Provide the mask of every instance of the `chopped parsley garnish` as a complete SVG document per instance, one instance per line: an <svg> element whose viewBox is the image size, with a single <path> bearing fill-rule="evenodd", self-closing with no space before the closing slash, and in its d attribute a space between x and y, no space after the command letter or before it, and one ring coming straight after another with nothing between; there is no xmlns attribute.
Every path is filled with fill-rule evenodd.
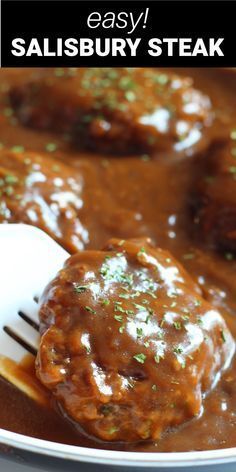
<svg viewBox="0 0 236 472"><path fill-rule="evenodd" d="M137 337L140 338L143 336L143 329L138 327L136 329Z"/></svg>
<svg viewBox="0 0 236 472"><path fill-rule="evenodd" d="M84 293L87 289L89 287L85 286L82 286L76 285L75 284L74 289L77 293Z"/></svg>
<svg viewBox="0 0 236 472"><path fill-rule="evenodd" d="M18 145L16 145L12 147L11 150L12 152L19 153L24 152L25 149L24 146Z"/></svg>
<svg viewBox="0 0 236 472"><path fill-rule="evenodd" d="M103 307L104 306L108 306L110 304L110 300L108 299L103 299L102 302Z"/></svg>
<svg viewBox="0 0 236 472"><path fill-rule="evenodd" d="M146 251L144 247L141 247L138 253L136 254L139 256L145 253Z"/></svg>
<svg viewBox="0 0 236 472"><path fill-rule="evenodd" d="M230 166L228 169L231 174L236 174L236 166Z"/></svg>
<svg viewBox="0 0 236 472"><path fill-rule="evenodd" d="M235 147L231 149L231 155L234 157L236 157L236 147Z"/></svg>
<svg viewBox="0 0 236 472"><path fill-rule="evenodd" d="M183 352L183 348L181 346L177 346L173 348L173 352L176 354L182 354Z"/></svg>
<svg viewBox="0 0 236 472"><path fill-rule="evenodd" d="M234 255L231 253L230 252L226 252L225 255L224 254L226 260L231 261L234 259Z"/></svg>
<svg viewBox="0 0 236 472"><path fill-rule="evenodd" d="M230 136L232 140L236 140L236 129L233 129L230 134Z"/></svg>
<svg viewBox="0 0 236 472"><path fill-rule="evenodd" d="M125 92L125 96L126 100L130 102L134 102L136 98L136 94L133 91L129 90Z"/></svg>
<svg viewBox="0 0 236 472"><path fill-rule="evenodd" d="M114 426L110 428L108 432L108 434L112 435L113 434L118 431L120 430L116 427Z"/></svg>
<svg viewBox="0 0 236 472"><path fill-rule="evenodd" d="M122 323L123 321L123 316L121 315L114 315L114 319L119 322Z"/></svg>
<svg viewBox="0 0 236 472"><path fill-rule="evenodd" d="M155 355L154 358L155 363L159 364L161 359L163 359L163 356L161 355Z"/></svg>
<svg viewBox="0 0 236 472"><path fill-rule="evenodd" d="M55 172L59 172L60 170L60 166L56 164L52 166L52 170Z"/></svg>
<svg viewBox="0 0 236 472"><path fill-rule="evenodd" d="M144 364L144 363L146 359L146 355L142 353L138 354L137 354L132 357L138 362L142 364Z"/></svg>
<svg viewBox="0 0 236 472"><path fill-rule="evenodd" d="M57 148L57 145L54 143L50 143L50 142L46 144L45 149L47 152L55 152Z"/></svg>
<svg viewBox="0 0 236 472"><path fill-rule="evenodd" d="M223 330L221 330L221 338L224 343L226 342L226 338L225 331Z"/></svg>
<svg viewBox="0 0 236 472"><path fill-rule="evenodd" d="M139 304L135 303L132 304L140 311L146 311L146 307L143 306Z"/></svg>
<svg viewBox="0 0 236 472"><path fill-rule="evenodd" d="M85 308L84 306L85 310L93 314L96 314L96 311L89 306L85 306Z"/></svg>
<svg viewBox="0 0 236 472"><path fill-rule="evenodd" d="M157 74L154 78L155 82L156 82L160 85L166 85L169 81L169 77L165 74Z"/></svg>
<svg viewBox="0 0 236 472"><path fill-rule="evenodd" d="M18 183L18 179L19 180L16 176L12 175L6 175L5 178L5 182L8 184L13 184Z"/></svg>
<svg viewBox="0 0 236 472"><path fill-rule="evenodd" d="M195 299L194 304L196 307L201 306L202 302L201 300L196 300Z"/></svg>
<svg viewBox="0 0 236 472"><path fill-rule="evenodd" d="M177 381L173 379L172 381L171 379L171 384L178 385L179 385L179 381Z"/></svg>
<svg viewBox="0 0 236 472"><path fill-rule="evenodd" d="M182 327L182 326L181 322L177 321L176 320L173 324L176 330L180 330Z"/></svg>
<svg viewBox="0 0 236 472"><path fill-rule="evenodd" d="M119 298L126 299L128 299L132 296L130 294L126 293L122 294L119 294Z"/></svg>

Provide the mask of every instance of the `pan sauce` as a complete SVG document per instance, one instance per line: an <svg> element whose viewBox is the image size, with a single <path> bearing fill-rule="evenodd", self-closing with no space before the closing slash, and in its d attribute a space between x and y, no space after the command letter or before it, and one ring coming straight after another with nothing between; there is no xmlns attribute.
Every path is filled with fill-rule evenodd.
<svg viewBox="0 0 236 472"><path fill-rule="evenodd" d="M94 218L88 211L85 217L90 236L89 247L96 248L103 246L108 237L133 237L133 225L127 223L129 215L135 215L143 223L137 227L138 235L141 227L141 234L148 234L158 246L168 249L173 253L202 286L206 297L219 308L225 317L233 335L236 337L236 323L235 319L236 301L236 288L234 278L236 264L232 255L227 253L219 255L203 246L201 242L194 243L191 235L188 208L192 188L201 173L200 160L191 158L171 162L152 160L147 155L127 157L111 157L75 151L67 141L47 132L38 132L22 127L17 121L5 97L9 84L17 84L29 78L30 70L13 70L1 70L1 87L2 93L0 139L2 146L20 150L23 147L30 151L47 153L48 164L55 155L55 150L59 160L68 165L75 174L83 167L84 171L85 188L83 196L85 209L90 207L89 200L92 190L98 196L102 210L98 218ZM0 381L0 398L3 406L0 412L0 427L36 437L65 443L113 449L122 449L149 451L182 451L212 449L236 446L236 379L235 360L213 392L206 399L202 416L183 425L176 430L167 432L159 442L128 446L94 442L79 435L60 416L55 410L39 407L4 381ZM230 129L236 128L236 95L235 78L232 72L205 69L205 70L183 70L177 72L194 77L196 87L209 95L220 119ZM122 234L121 226L125 228L125 235ZM113 209L117 208L115 219Z"/></svg>

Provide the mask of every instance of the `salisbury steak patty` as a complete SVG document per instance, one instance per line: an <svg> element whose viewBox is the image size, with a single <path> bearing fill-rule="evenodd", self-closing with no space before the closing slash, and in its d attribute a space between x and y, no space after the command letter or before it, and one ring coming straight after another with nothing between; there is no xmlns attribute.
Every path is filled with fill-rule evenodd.
<svg viewBox="0 0 236 472"><path fill-rule="evenodd" d="M83 179L79 172L76 173L64 164L52 158L48 158L47 154L32 152L13 152L6 149L0 150L0 223L26 223L39 227L55 239L69 251L73 252L83 248L88 241L88 232L81 222L79 216L82 205Z"/></svg>
<svg viewBox="0 0 236 472"><path fill-rule="evenodd" d="M175 74L163 72L157 69L139 68L134 69L126 68L66 68L45 70L35 74L35 78L23 85L13 88L10 94L12 103L22 123L38 129L51 129L57 132L69 133L77 144L100 151L120 154L151 151L159 155L172 152L179 154L198 150L205 146L207 141L207 129L212 121L212 112L209 98L194 88L192 79L179 76Z"/></svg>
<svg viewBox="0 0 236 472"><path fill-rule="evenodd" d="M76 169L42 152L12 151L3 148L0 152L0 223L24 223L33 225L42 229L57 241L71 253L77 252L89 244L94 245L98 242L103 244L112 235L119 237L127 237L131 234L137 237L148 234L148 227L143 220L141 214L119 204L110 192L105 191L102 177L91 161L87 162L81 159Z"/></svg>
<svg viewBox="0 0 236 472"><path fill-rule="evenodd" d="M42 383L51 390L65 413L89 434L104 440L134 441L146 439L157 439L166 428L177 425L200 414L203 404L203 397L216 383L223 369L228 366L234 352L234 342L220 314L201 297L200 289L167 251L152 247L147 240L118 240L114 239L101 251L83 251L71 257L57 276L47 287L41 300L40 319L42 336L36 364L37 374Z"/></svg>
<svg viewBox="0 0 236 472"><path fill-rule="evenodd" d="M229 251L236 252L236 163L235 159L236 153L236 132L230 134L235 138L230 140L219 148L213 148L205 163L205 175L197 184L194 192L193 207L195 230L197 237L211 248L220 250L225 252Z"/></svg>

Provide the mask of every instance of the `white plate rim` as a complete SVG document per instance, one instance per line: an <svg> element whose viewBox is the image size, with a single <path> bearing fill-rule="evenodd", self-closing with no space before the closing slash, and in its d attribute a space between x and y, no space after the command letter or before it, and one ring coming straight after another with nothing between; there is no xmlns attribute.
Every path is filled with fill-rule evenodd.
<svg viewBox="0 0 236 472"><path fill-rule="evenodd" d="M236 462L236 447L216 450L187 452L159 453L114 451L76 446L72 446L35 438L8 431L4 429L0 429L0 443L9 446L19 449L53 458L57 458L66 460L70 460L74 462L82 462L109 465L116 465L138 467L160 467L164 468L167 467L171 468L223 464Z"/></svg>

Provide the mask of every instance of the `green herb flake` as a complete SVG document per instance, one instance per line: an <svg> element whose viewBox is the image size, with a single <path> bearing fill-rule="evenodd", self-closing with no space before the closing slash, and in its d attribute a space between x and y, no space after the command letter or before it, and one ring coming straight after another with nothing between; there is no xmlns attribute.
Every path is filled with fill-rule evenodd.
<svg viewBox="0 0 236 472"><path fill-rule="evenodd" d="M83 286L75 285L74 288L75 292L81 294L79 293L84 293L87 289L88 287L87 286Z"/></svg>
<svg viewBox="0 0 236 472"><path fill-rule="evenodd" d="M58 165L54 165L53 164L52 169L54 172L59 172L60 170L60 166Z"/></svg>
<svg viewBox="0 0 236 472"><path fill-rule="evenodd" d="M140 311L146 311L146 307L144 306L133 302L133 304L135 307L136 308Z"/></svg>
<svg viewBox="0 0 236 472"><path fill-rule="evenodd" d="M24 146L18 145L16 145L12 147L11 150L11 151L15 153L19 153L24 152L25 149Z"/></svg>
<svg viewBox="0 0 236 472"><path fill-rule="evenodd" d="M236 157L236 147L235 147L231 149L231 155L234 157Z"/></svg>
<svg viewBox="0 0 236 472"><path fill-rule="evenodd" d="M236 129L233 129L230 134L230 138L233 140L236 140Z"/></svg>
<svg viewBox="0 0 236 472"><path fill-rule="evenodd" d="M85 310L93 314L96 314L96 311L89 306L85 306L85 308L84 306Z"/></svg>
<svg viewBox="0 0 236 472"><path fill-rule="evenodd" d="M16 176L12 175L6 175L5 178L5 182L8 184L13 184L18 183L18 179L19 180Z"/></svg>
<svg viewBox="0 0 236 472"><path fill-rule="evenodd" d="M151 159L150 156L147 154L143 154L140 159L145 162L151 161L149 160Z"/></svg>
<svg viewBox="0 0 236 472"><path fill-rule="evenodd" d="M176 354L182 354L183 352L183 348L180 346L176 346L173 348L173 352Z"/></svg>
<svg viewBox="0 0 236 472"><path fill-rule="evenodd" d="M146 293L152 297L152 298L157 299L157 297L154 293L150 291L146 291Z"/></svg>
<svg viewBox="0 0 236 472"><path fill-rule="evenodd" d="M154 358L155 363L159 364L162 357L163 356L157 355L155 355Z"/></svg>
<svg viewBox="0 0 236 472"><path fill-rule="evenodd" d="M46 144L45 149L47 152L55 152L57 149L57 145L54 143L50 142Z"/></svg>
<svg viewBox="0 0 236 472"><path fill-rule="evenodd" d="M155 78L155 82L162 86L167 84L169 80L168 76L165 74L158 74Z"/></svg>
<svg viewBox="0 0 236 472"><path fill-rule="evenodd" d="M152 386L152 390L155 391L157 391L157 387L154 383Z"/></svg>
<svg viewBox="0 0 236 472"><path fill-rule="evenodd" d="M226 338L225 331L223 330L221 330L221 338L224 344L226 342Z"/></svg>
<svg viewBox="0 0 236 472"><path fill-rule="evenodd" d="M112 435L120 430L116 427L114 426L112 427L108 430L108 434Z"/></svg>
<svg viewBox="0 0 236 472"><path fill-rule="evenodd" d="M14 192L14 190L12 186L8 185L9 186L5 187L4 192L7 196L11 196Z"/></svg>
<svg viewBox="0 0 236 472"><path fill-rule="evenodd" d="M121 315L114 315L114 319L119 322L122 323L123 321L123 316Z"/></svg>
<svg viewBox="0 0 236 472"><path fill-rule="evenodd" d="M64 69L60 68L56 68L54 72L54 74L56 77L60 77L64 76L65 72Z"/></svg>
<svg viewBox="0 0 236 472"><path fill-rule="evenodd" d="M142 364L144 364L144 363L146 359L146 355L142 353L140 353L133 356L133 358L138 362Z"/></svg>
<svg viewBox="0 0 236 472"><path fill-rule="evenodd" d="M133 91L129 90L125 92L125 97L128 102L134 102L136 98L136 94Z"/></svg>
<svg viewBox="0 0 236 472"><path fill-rule="evenodd" d="M142 254L146 253L146 251L144 247L141 247L137 254L139 256L144 255Z"/></svg>
<svg viewBox="0 0 236 472"><path fill-rule="evenodd" d="M201 306L202 302L201 300L195 300L194 303L195 307L197 307Z"/></svg>
<svg viewBox="0 0 236 472"><path fill-rule="evenodd" d="M176 330L181 330L182 326L181 322L177 321L173 323L173 327L174 326Z"/></svg>
<svg viewBox="0 0 236 472"><path fill-rule="evenodd" d="M128 76L125 76L121 78L119 82L119 88L123 90L129 90L135 88L136 86L135 82Z"/></svg>
<svg viewBox="0 0 236 472"><path fill-rule="evenodd" d="M201 317L199 316L197 316L197 322L201 327L203 325L203 321Z"/></svg>
<svg viewBox="0 0 236 472"><path fill-rule="evenodd" d="M143 329L138 327L136 328L137 338L141 338L143 335Z"/></svg>
<svg viewBox="0 0 236 472"><path fill-rule="evenodd" d="M120 294L119 293L119 298L125 299L129 299L130 297L131 296L127 293L122 294L124 293Z"/></svg>
<svg viewBox="0 0 236 472"><path fill-rule="evenodd" d="M110 304L110 300L108 299L103 299L101 303L102 303L103 306L108 306Z"/></svg>
<svg viewBox="0 0 236 472"><path fill-rule="evenodd" d="M234 259L234 255L232 253L228 252L227 251L224 255L225 259L229 261L235 260Z"/></svg>

